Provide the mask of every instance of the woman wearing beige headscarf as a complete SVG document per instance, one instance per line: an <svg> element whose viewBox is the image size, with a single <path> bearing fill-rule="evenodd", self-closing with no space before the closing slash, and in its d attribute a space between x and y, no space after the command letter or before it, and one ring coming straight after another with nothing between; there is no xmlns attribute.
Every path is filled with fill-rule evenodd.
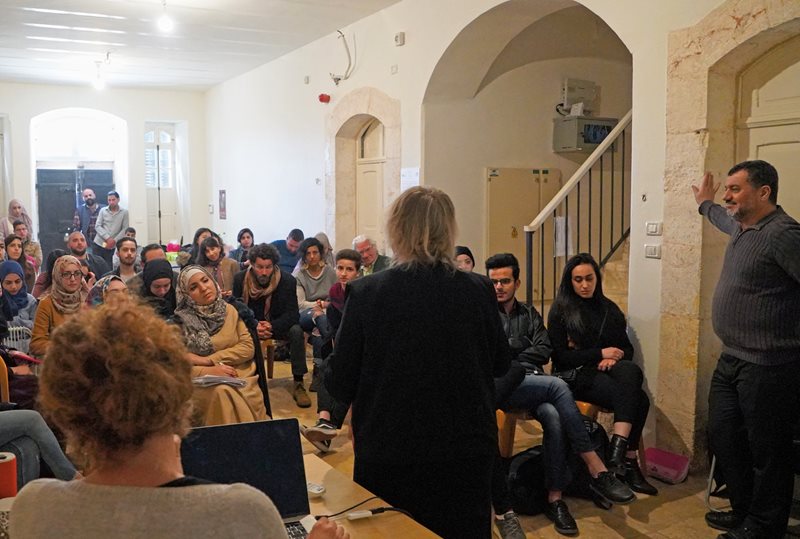
<svg viewBox="0 0 800 539"><path fill-rule="evenodd" d="M65 255L58 258L54 264L52 272L52 285L50 294L40 299L36 314L30 346L30 353L35 356L43 357L49 346L50 336L54 328L63 323L67 317L77 313L84 305L87 296L83 286L83 275L78 259L70 255Z"/></svg>
<svg viewBox="0 0 800 539"><path fill-rule="evenodd" d="M32 221L26 210L19 199L12 199L9 203L8 212L7 216L0 222L0 232L2 232L3 238L11 234L14 234L14 228L13 223L19 220L23 221L27 227L30 236L33 232Z"/></svg>
<svg viewBox="0 0 800 539"><path fill-rule="evenodd" d="M191 265L184 268L179 275L176 289L177 303L174 319L182 328L184 340L188 351L187 358L193 365L192 376L197 377L205 375L227 376L244 380L246 384L243 388L224 385L195 388L193 400L199 416L195 421L207 425L227 424L268 419L253 359L255 349L250 333L235 308L223 300L220 288L210 273L203 267Z"/></svg>

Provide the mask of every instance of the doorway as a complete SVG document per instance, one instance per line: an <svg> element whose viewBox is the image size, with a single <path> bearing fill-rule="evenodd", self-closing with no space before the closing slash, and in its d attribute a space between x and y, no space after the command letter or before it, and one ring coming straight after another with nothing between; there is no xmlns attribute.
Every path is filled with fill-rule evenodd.
<svg viewBox="0 0 800 539"><path fill-rule="evenodd" d="M356 180L356 235L365 235L374 240L378 245L382 245L383 235L382 231L383 215L383 172L385 160L383 148L383 125L376 119L372 119L362 130L357 139Z"/></svg>

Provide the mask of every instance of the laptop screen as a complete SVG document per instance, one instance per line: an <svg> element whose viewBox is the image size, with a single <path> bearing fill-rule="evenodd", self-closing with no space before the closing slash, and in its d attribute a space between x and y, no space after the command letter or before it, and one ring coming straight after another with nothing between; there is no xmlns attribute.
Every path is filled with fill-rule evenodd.
<svg viewBox="0 0 800 539"><path fill-rule="evenodd" d="M181 445L182 462L185 474L210 481L225 484L240 482L254 487L267 494L276 506L283 520L310 514L304 466L297 418L197 428L192 429Z"/></svg>

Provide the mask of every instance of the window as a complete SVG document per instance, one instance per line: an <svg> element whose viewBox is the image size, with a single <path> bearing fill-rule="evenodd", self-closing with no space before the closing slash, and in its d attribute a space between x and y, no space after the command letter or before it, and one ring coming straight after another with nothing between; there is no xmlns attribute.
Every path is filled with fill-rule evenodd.
<svg viewBox="0 0 800 539"><path fill-rule="evenodd" d="M159 187L156 178L160 168L160 187L164 189L173 188L175 183L175 128L173 124L146 124L144 137L145 147L145 182L147 188L155 188Z"/></svg>

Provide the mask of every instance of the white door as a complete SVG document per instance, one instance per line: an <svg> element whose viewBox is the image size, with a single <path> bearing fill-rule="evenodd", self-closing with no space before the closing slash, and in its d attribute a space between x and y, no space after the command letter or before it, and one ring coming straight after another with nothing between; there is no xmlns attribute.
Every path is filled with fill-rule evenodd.
<svg viewBox="0 0 800 539"><path fill-rule="evenodd" d="M356 168L356 230L358 235L364 234L376 241L378 245L382 245L383 203L383 161L374 162L358 161Z"/></svg>
<svg viewBox="0 0 800 539"><path fill-rule="evenodd" d="M753 128L749 130L749 154L747 158L764 160L776 167L779 177L778 201L785 211L796 219L800 218L800 123L785 125Z"/></svg>
<svg viewBox="0 0 800 539"><path fill-rule="evenodd" d="M148 125L145 135L145 175L148 233L147 243L158 243L165 244L173 240L177 242L181 236L181 228L176 184L177 180L175 146L174 125L168 124ZM160 180L156 177L160 173Z"/></svg>

